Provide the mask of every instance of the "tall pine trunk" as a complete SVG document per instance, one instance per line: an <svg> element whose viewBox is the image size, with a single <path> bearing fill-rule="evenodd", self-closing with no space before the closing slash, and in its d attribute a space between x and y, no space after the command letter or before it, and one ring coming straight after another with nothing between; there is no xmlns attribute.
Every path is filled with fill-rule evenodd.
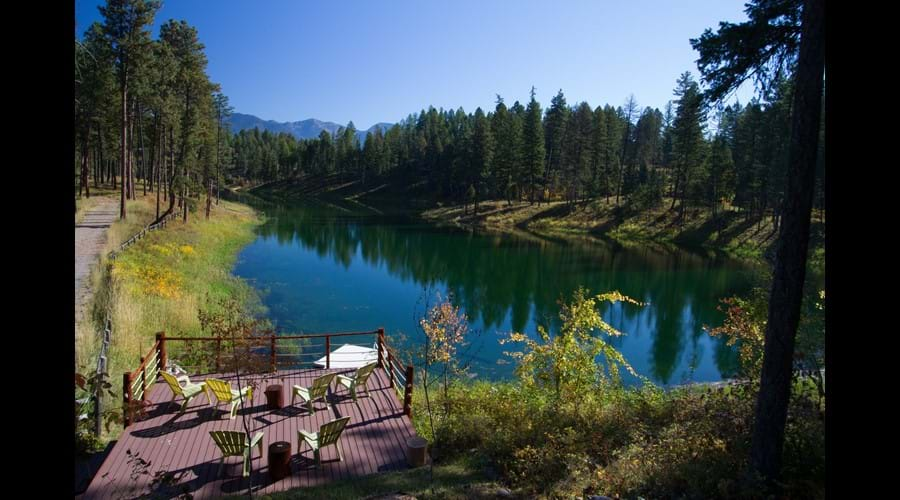
<svg viewBox="0 0 900 500"><path fill-rule="evenodd" d="M81 177L79 189L79 195L80 197L83 188L86 198L90 197L89 189L88 168L88 158L89 154L88 149L88 142L86 138L82 140L81 161Z"/></svg>
<svg viewBox="0 0 900 500"><path fill-rule="evenodd" d="M219 194L220 172L220 144L221 120L221 116L219 116L217 122L216 150L216 177L215 181L216 185L216 205L219 206Z"/></svg>
<svg viewBox="0 0 900 500"><path fill-rule="evenodd" d="M670 206L670 210L674 209L676 203L678 192L680 176L679 172L676 171L675 174L673 187L672 194L672 202Z"/></svg>
<svg viewBox="0 0 900 500"><path fill-rule="evenodd" d="M164 142L162 154L163 166L160 170L160 174L165 177L165 181L160 181L167 191L169 204L165 212L159 216L155 222L159 222L163 218L167 216L173 212L175 206L176 198L174 190L172 186L174 179L175 172L174 147L174 133L171 127L169 129L168 154L166 150L167 148L165 137L165 129L163 132L163 140ZM172 168L170 176L167 158L171 161Z"/></svg>
<svg viewBox="0 0 900 500"><path fill-rule="evenodd" d="M103 158L102 153L102 142L101 125L98 120L97 130L98 142L98 146L95 153L95 177L94 175L95 188L99 188L99 186L102 181L101 175L102 175Z"/></svg>
<svg viewBox="0 0 900 500"><path fill-rule="evenodd" d="M161 178L163 193L163 198L167 200L169 199L170 183L169 185L168 149L172 147L166 140L166 126L163 124L163 138L162 161L162 167ZM170 127L169 130L169 134L172 134Z"/></svg>
<svg viewBox="0 0 900 500"><path fill-rule="evenodd" d="M175 202L174 179L176 170L175 161L175 155L174 148L175 144L174 139L174 129L169 126L169 158L171 166L171 174L168 178L168 192L170 201L170 205L167 212L171 212L174 206Z"/></svg>
<svg viewBox="0 0 900 500"><path fill-rule="evenodd" d="M131 178L131 173L132 153L131 148L134 136L133 133L132 122L130 111L127 111L128 115L128 129L129 141L128 146L126 149L126 156L125 171L123 179L123 184L125 185L126 193L126 199L132 199Z"/></svg>
<svg viewBox="0 0 900 500"><path fill-rule="evenodd" d="M210 214L211 205L212 191L212 179L209 179L207 186L207 197L206 204L205 217L208 221Z"/></svg>
<svg viewBox="0 0 900 500"><path fill-rule="evenodd" d="M146 196L147 192L147 167L144 144L143 123L143 109L138 105L138 121L140 140L140 148L141 152L140 156L141 166L141 177L143 181L143 195Z"/></svg>
<svg viewBox="0 0 900 500"><path fill-rule="evenodd" d="M125 170L127 162L127 127L128 123L127 108L127 77L122 75L121 88L122 107L121 112L121 154L120 158L121 164L122 181L120 203L120 219L126 219L126 205ZM114 178L114 190L115 188L115 176Z"/></svg>
<svg viewBox="0 0 900 500"><path fill-rule="evenodd" d="M188 219L188 207L187 203L188 191L187 193L188 176L187 161L183 161L183 172L181 196L181 204L183 212L183 222L187 223Z"/></svg>
<svg viewBox="0 0 900 500"><path fill-rule="evenodd" d="M136 144L134 140L135 132L135 101L132 99L130 126L130 135L132 139L130 146L131 152L129 156L128 172L129 182L129 189L130 199L135 199L135 165L136 155L135 148Z"/></svg>
<svg viewBox="0 0 900 500"><path fill-rule="evenodd" d="M160 141L162 141L161 147L159 147L156 156L155 154L156 191L156 217L158 220L160 213L160 205L161 177L160 159L165 160L165 134L164 127L161 131L162 124L160 123L157 128L157 146L160 146Z"/></svg>
<svg viewBox="0 0 900 500"><path fill-rule="evenodd" d="M789 169L782 213L781 230L777 242L761 375L751 447L751 466L771 484L778 479L781 467L787 409L790 395L795 340L800 314L805 276L812 202L815 189L816 160L819 131L824 72L824 0L805 0L803 9L801 38L794 87L789 157Z"/></svg>

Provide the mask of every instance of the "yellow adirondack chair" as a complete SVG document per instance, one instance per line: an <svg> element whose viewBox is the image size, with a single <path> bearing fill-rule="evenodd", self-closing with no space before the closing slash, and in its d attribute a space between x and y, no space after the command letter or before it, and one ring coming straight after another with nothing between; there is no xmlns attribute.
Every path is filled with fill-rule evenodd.
<svg viewBox="0 0 900 500"><path fill-rule="evenodd" d="M304 441L313 449L316 466L320 465L320 450L326 446L334 445L337 449L340 461L343 461L343 458L339 440L346 425L350 421L350 416L346 416L326 423L321 426L319 432L310 432L303 430L298 430L298 454Z"/></svg>
<svg viewBox="0 0 900 500"><path fill-rule="evenodd" d="M208 402L212 403L205 382L196 383L192 383L187 375L175 376L166 372L162 371L160 373L173 392L172 400L169 402L174 402L178 396L185 398L180 409L179 414L184 413L191 400L202 393L206 394Z"/></svg>
<svg viewBox="0 0 900 500"><path fill-rule="evenodd" d="M335 377L338 383L348 388L353 400L357 401L357 388L359 387L363 388L368 397L368 392L366 384L368 379L378 364L375 362L357 369L355 373L351 375L345 375L339 374Z"/></svg>
<svg viewBox="0 0 900 500"><path fill-rule="evenodd" d="M252 439L248 440L246 433L238 431L208 431L222 453L222 458L220 464L220 468L217 476L221 476L225 461L225 458L231 456L242 456L244 461L243 466L243 477L249 476L252 448L256 446L259 449L260 457L262 457L263 451L263 432L256 433Z"/></svg>
<svg viewBox="0 0 900 500"><path fill-rule="evenodd" d="M310 414L314 414L316 410L313 405L313 400L322 399L325 403L327 408L328 404L326 398L328 388L336 375L333 373L329 373L315 379L312 386L309 388L297 385L293 386L291 406L293 405L297 396L306 402Z"/></svg>
<svg viewBox="0 0 900 500"><path fill-rule="evenodd" d="M237 409L243 399L247 401L252 401L253 394L252 387L248 386L238 390L231 388L230 384L224 381L216 379L206 379L206 386L215 394L217 401L216 408L221 403L231 403L230 414L230 419L234 419L237 413Z"/></svg>

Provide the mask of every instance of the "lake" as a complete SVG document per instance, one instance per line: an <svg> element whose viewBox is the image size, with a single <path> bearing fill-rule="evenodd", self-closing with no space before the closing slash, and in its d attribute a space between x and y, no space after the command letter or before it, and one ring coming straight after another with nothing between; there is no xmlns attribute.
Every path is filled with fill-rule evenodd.
<svg viewBox="0 0 900 500"><path fill-rule="evenodd" d="M283 333L312 333L372 330L382 326L392 340L402 333L408 344L422 337L416 326L429 297L432 304L436 293L450 295L469 317L471 372L480 378L497 379L512 377L513 367L497 340L513 330L536 337L538 323L558 331L559 298L569 298L580 285L595 293L616 290L647 304L602 304L602 318L626 335L609 340L641 374L660 385L715 381L732 376L739 366L736 351L704 332L703 326L719 326L725 314L717 310L720 299L749 291L755 266L728 258L676 249L641 247L629 248L595 239L550 239L528 234L504 234L437 226L404 213L372 209L355 204L309 201L288 205L251 203L266 214L267 222L258 229L258 238L240 252L234 273L259 289L270 318ZM629 375L625 383L636 383Z"/></svg>

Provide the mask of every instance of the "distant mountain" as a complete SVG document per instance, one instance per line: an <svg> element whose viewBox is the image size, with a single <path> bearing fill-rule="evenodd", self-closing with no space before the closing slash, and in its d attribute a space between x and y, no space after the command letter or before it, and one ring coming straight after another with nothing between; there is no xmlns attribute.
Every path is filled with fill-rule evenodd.
<svg viewBox="0 0 900 500"><path fill-rule="evenodd" d="M278 122L270 120L264 120L253 115L238 113L233 113L230 119L232 132L236 133L242 130L257 128L261 130L267 130L273 133L288 133L299 139L317 138L323 130L333 134L344 126L338 124L312 119L293 122ZM361 144L365 142L366 132L373 132L380 127L383 133L394 124L383 122L374 125L366 130L358 130L357 134Z"/></svg>

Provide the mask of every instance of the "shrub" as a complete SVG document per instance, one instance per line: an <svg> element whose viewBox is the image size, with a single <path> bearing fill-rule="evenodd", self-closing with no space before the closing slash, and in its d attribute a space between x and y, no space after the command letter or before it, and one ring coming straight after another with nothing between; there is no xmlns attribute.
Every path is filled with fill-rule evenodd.
<svg viewBox="0 0 900 500"><path fill-rule="evenodd" d="M519 361L517 380L496 382L455 379L431 401L434 407L453 406L454 412L440 414L439 437L442 461L473 454L493 465L510 485L527 497L573 498L595 494L628 498L640 496L651 498L752 498L761 496L747 480L749 449L758 384L752 377L740 383L715 386L678 388L666 391L647 383L640 387L626 388L595 363L597 357L608 352L607 362L619 359L615 354L598 348L595 335L602 319L585 291L577 291L570 304L562 304L563 328L555 338L543 333L539 342L515 333L510 340L525 345L525 351L514 357ZM783 494L793 498L819 498L824 496L824 396L820 401L818 386L808 378L797 378L789 406L784 453ZM422 394L414 391L414 424L421 435L431 438ZM747 342L747 352L755 356L758 345ZM616 293L593 298L619 298ZM735 313L734 318L741 318L745 311Z"/></svg>

